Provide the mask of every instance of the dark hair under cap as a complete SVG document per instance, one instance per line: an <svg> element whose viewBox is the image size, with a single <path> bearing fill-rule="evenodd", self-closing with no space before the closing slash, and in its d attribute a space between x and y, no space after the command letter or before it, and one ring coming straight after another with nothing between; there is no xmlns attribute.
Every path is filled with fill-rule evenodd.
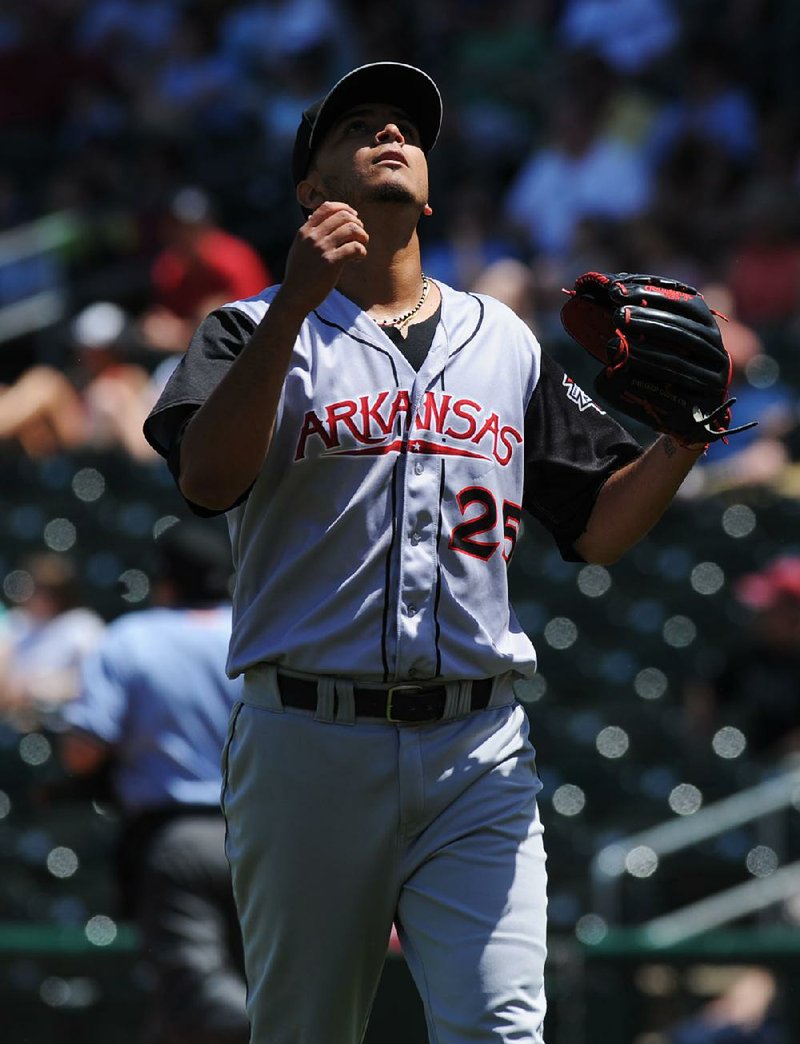
<svg viewBox="0 0 800 1044"><path fill-rule="evenodd" d="M297 131L292 158L292 173L295 186L306 176L313 153L338 117L352 107L361 103L378 103L394 105L403 110L418 130L423 151L428 153L437 140L442 120L442 102L438 88L429 75L414 66L395 62L378 62L356 68L337 82L324 98L311 105L303 114Z"/></svg>
<svg viewBox="0 0 800 1044"><path fill-rule="evenodd" d="M174 584L179 599L186 604L206 604L229 599L230 593L230 581L233 570L228 537L211 523L191 520L182 520L174 523L160 533L155 542L156 565L155 570L158 578L166 580Z"/></svg>

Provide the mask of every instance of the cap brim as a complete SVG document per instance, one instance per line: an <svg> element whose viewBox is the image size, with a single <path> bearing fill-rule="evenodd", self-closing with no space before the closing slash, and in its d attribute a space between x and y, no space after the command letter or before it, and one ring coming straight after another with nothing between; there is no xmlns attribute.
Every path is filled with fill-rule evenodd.
<svg viewBox="0 0 800 1044"><path fill-rule="evenodd" d="M420 144L424 152L429 152L435 144L439 134L442 118L442 102L440 92L431 77L414 66L393 62L379 62L359 67L341 78L316 107L304 151L306 164L335 122L341 115L358 104L375 103L392 105L403 111L416 127L420 137ZM295 179L304 175L296 164Z"/></svg>

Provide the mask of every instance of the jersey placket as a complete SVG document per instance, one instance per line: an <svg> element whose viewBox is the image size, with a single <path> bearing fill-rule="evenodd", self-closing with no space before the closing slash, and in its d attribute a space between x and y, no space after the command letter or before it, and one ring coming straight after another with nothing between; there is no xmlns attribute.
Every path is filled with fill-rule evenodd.
<svg viewBox="0 0 800 1044"><path fill-rule="evenodd" d="M440 325L426 360L414 383L411 408L408 419L406 451L401 458L402 493L399 522L399 580L397 617L396 678L424 679L433 677L438 673L439 661L437 645L437 604L439 591L438 546L441 490L444 465L444 458L422 452L424 433L414 428L423 393L437 379L447 360L448 341Z"/></svg>

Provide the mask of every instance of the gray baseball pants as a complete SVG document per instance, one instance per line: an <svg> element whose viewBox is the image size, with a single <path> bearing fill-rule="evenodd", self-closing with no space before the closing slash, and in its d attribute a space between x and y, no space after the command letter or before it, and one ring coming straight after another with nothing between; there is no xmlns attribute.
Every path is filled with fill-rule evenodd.
<svg viewBox="0 0 800 1044"><path fill-rule="evenodd" d="M223 806L227 823L226 847L244 941L252 1044L357 1044L364 1036L393 921L424 1006L431 1044L543 1044L546 874L541 825L535 803L540 785L523 709L512 701L511 679L499 678L489 708L429 725L395 725L373 720L333 721L323 688L317 712L282 707L271 667L247 675L242 703L234 709L223 761Z"/></svg>

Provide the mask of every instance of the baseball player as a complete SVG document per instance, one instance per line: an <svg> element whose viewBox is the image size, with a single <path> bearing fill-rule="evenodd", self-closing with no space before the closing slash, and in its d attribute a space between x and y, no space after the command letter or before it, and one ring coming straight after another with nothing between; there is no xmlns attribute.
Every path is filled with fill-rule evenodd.
<svg viewBox="0 0 800 1044"><path fill-rule="evenodd" d="M439 134L442 110L438 88L422 70L382 61L353 70L301 117L291 166L299 204L307 216L289 251L282 284L207 316L144 427L151 444L168 459L184 497L202 514L227 513L237 573L228 672L244 676L242 700L233 711L224 761L223 799L234 888L244 938L253 1044L356 1044L363 1036L393 921L423 1001L431 1040L441 1044L543 1041L546 901L545 853L535 797L540 787L525 712L514 699L514 681L535 671L535 650L509 607L507 573L525 509L550 531L566 559L609 563L654 525L700 452L662 436L645 452L544 354L528 327L500 302L433 282L421 270L417 224L429 214L427 158Z"/></svg>

